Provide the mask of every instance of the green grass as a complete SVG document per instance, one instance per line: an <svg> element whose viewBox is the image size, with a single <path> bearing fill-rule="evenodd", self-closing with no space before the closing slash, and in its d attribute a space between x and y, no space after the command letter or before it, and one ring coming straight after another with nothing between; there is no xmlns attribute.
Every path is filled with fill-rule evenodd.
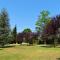
<svg viewBox="0 0 60 60"><path fill-rule="evenodd" d="M3 48L0 48L0 60L57 60L57 58L60 58L60 48L52 48L54 47L50 48L46 47L48 48L44 47L36 46L23 46L17 45L15 46Z"/></svg>

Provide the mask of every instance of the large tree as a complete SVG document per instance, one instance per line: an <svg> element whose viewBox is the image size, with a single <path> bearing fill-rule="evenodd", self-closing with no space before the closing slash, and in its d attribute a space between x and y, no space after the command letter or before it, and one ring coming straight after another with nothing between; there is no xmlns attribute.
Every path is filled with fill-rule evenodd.
<svg viewBox="0 0 60 60"><path fill-rule="evenodd" d="M0 45L4 46L4 45L8 43L9 40L8 37L10 33L10 27L8 14L6 10L7 9L2 9L0 15Z"/></svg>
<svg viewBox="0 0 60 60"><path fill-rule="evenodd" d="M60 38L60 15L57 15L56 17L51 18L51 21L46 25L46 28L44 29L43 35L46 36L46 38L48 38L48 40L49 40L54 43L54 47L56 47L56 45L58 41L58 38ZM47 35L47 36L46 35ZM60 40L60 39L59 40Z"/></svg>
<svg viewBox="0 0 60 60"><path fill-rule="evenodd" d="M42 12L41 11L37 21L36 22L36 29L38 32L42 32L46 24L50 21L49 12L44 10Z"/></svg>
<svg viewBox="0 0 60 60"><path fill-rule="evenodd" d="M38 40L41 40L41 33L44 31L46 24L50 21L49 12L44 10L42 12L41 11L37 21L36 22L36 31L40 33L38 37ZM46 40L44 42L46 45Z"/></svg>

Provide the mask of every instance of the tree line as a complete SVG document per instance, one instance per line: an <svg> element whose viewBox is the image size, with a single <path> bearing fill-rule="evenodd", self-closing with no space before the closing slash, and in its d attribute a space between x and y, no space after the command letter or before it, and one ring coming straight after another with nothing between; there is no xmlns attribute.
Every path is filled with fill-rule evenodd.
<svg viewBox="0 0 60 60"><path fill-rule="evenodd" d="M0 46L4 47L6 44L12 44L16 43L21 44L24 42L24 43L28 43L29 45L38 44L49 44L54 46L55 48L56 46L56 45L60 44L60 15L54 16L56 17L50 17L49 15L50 13L49 12L44 10L41 12L40 11L40 15L39 15L35 25L36 25L36 32L31 32L33 31L29 28L25 28L22 32L18 33L17 32L17 26L14 27L12 31L10 25L9 21L9 17L6 9L2 9L0 13Z"/></svg>

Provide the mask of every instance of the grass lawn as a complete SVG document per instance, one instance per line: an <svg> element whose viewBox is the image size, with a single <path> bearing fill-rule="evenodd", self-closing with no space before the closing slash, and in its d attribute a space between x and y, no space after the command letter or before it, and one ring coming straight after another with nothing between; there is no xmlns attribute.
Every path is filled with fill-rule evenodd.
<svg viewBox="0 0 60 60"><path fill-rule="evenodd" d="M60 48L52 48L54 47L50 48L46 47L48 48L44 47L36 46L24 46L16 45L14 46L4 48L0 48L0 60L59 60L60 56Z"/></svg>

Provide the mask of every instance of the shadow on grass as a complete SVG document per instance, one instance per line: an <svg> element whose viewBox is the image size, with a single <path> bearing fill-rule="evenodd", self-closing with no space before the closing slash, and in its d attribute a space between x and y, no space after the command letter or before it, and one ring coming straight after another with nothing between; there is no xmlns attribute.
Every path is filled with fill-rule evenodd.
<svg viewBox="0 0 60 60"><path fill-rule="evenodd" d="M2 46L4 47L0 46L0 48L11 48L16 46L14 45L10 45L12 46L8 45L10 46L6 45L8 46Z"/></svg>
<svg viewBox="0 0 60 60"><path fill-rule="evenodd" d="M0 50L3 50L1 47Z"/></svg>
<svg viewBox="0 0 60 60"><path fill-rule="evenodd" d="M58 60L60 60L60 58L55 58Z"/></svg>
<svg viewBox="0 0 60 60"><path fill-rule="evenodd" d="M5 46L2 48L11 48L16 46Z"/></svg>
<svg viewBox="0 0 60 60"><path fill-rule="evenodd" d="M51 45L42 45L39 47L50 48L55 47Z"/></svg>

